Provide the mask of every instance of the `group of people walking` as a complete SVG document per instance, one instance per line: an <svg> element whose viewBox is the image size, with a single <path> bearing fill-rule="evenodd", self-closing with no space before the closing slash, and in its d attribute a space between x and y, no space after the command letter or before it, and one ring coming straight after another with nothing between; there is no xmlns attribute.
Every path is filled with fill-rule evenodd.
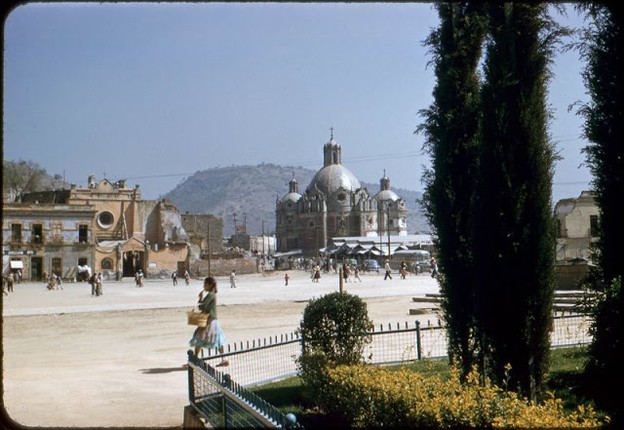
<svg viewBox="0 0 624 430"><path fill-rule="evenodd" d="M94 272L89 280L89 281L91 285L91 295L94 296L99 296L103 294L103 280L102 273L100 272L96 273Z"/></svg>

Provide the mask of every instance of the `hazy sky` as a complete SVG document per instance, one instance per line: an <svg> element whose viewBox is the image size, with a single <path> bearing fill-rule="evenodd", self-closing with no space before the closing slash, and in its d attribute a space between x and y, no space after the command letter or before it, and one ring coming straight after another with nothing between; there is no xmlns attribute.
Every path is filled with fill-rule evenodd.
<svg viewBox="0 0 624 430"><path fill-rule="evenodd" d="M361 181L378 183L385 170L393 186L422 191L421 175L429 160L421 151L424 137L413 132L423 119L417 113L431 104L434 79L427 48L421 43L439 21L430 3L290 3L31 3L16 8L6 18L4 32L4 157L8 160L33 160L52 174L64 174L67 181L85 186L89 174L114 180L128 178L127 187L139 183L145 198L154 199L197 171L215 167L268 163L306 167L315 170L322 167L322 147L329 139L331 126L336 140L342 145L343 162ZM572 102L588 99L579 73L584 66L575 52L556 56L549 99L554 116L550 131L563 158L556 166L553 199L578 196L591 179L580 149L587 144L580 136L582 119L567 109ZM568 6L568 18L557 16L560 22L575 26L583 23ZM284 195L288 190L288 178L284 178Z"/></svg>

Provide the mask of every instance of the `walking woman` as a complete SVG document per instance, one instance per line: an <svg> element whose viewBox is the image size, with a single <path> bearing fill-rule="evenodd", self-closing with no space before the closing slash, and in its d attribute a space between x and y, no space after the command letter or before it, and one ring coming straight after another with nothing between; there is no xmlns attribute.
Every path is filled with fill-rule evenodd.
<svg viewBox="0 0 624 430"><path fill-rule="evenodd" d="M200 292L198 301L200 312L209 313L208 323L206 327L197 327L190 341L190 345L195 347L195 355L197 356L202 348L217 348L221 354L223 354L226 338L221 328L220 322L217 318L217 301L216 297L217 289L217 281L212 277L208 277L204 279L203 292ZM229 362L225 359L216 366L228 366Z"/></svg>

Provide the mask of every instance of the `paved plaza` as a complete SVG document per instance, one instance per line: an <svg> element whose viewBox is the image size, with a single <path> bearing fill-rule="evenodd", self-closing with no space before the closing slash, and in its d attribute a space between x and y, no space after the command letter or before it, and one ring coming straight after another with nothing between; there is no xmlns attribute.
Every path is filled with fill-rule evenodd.
<svg viewBox="0 0 624 430"><path fill-rule="evenodd" d="M182 279L175 287L170 280L147 280L143 288L137 288L131 278L118 282L104 282L104 295L93 297L88 283L64 283L62 290L47 291L44 283L18 284L9 296L3 296L3 405L11 418L22 425L52 427L179 427L182 422L183 407L188 404L187 375L183 367L193 327L186 325L186 311L195 306L203 281L193 279L188 287ZM312 283L309 272L289 271L289 286L284 285L284 271L238 276L237 288L230 288L228 277L219 277L218 315L229 342L238 342L290 333L298 327L303 311L309 299L339 290L338 274L323 274L319 283ZM435 322L437 317L431 314L409 316L409 310L421 306L411 301L412 296L439 292L436 281L427 275L410 276L404 281L397 275L391 280L383 281L383 273L362 274L362 283L344 283L344 289L363 298L368 306L369 316L376 325L418 320L425 324Z"/></svg>

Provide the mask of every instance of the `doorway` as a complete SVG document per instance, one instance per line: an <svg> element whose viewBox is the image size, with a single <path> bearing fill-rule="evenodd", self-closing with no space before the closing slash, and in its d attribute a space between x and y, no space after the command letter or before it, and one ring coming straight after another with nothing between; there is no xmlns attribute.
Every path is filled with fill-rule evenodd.
<svg viewBox="0 0 624 430"><path fill-rule="evenodd" d="M144 252L140 251L130 251L123 253L123 277L134 277L137 271L140 269L145 273L144 262Z"/></svg>
<svg viewBox="0 0 624 430"><path fill-rule="evenodd" d="M31 257L31 280L36 281L41 281L43 276L43 261L42 257Z"/></svg>

